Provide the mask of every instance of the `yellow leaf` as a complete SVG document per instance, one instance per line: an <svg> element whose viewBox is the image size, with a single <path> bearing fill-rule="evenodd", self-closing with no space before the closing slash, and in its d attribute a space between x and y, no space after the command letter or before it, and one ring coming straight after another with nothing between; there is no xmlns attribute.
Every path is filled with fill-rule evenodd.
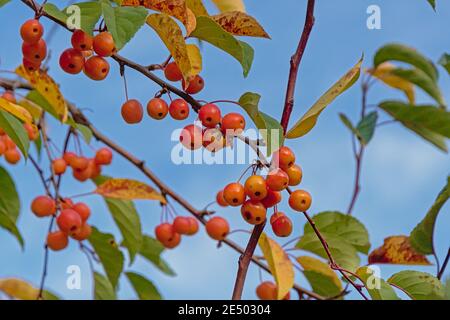
<svg viewBox="0 0 450 320"><path fill-rule="evenodd" d="M420 254L411 247L410 241L408 236L404 236L392 236L385 239L382 246L372 251L369 256L368 260L370 264L391 264L414 265L431 265L426 256Z"/></svg>
<svg viewBox="0 0 450 320"><path fill-rule="evenodd" d="M187 34L188 35L195 29L196 25L196 18L194 13L188 7L185 0L122 0L121 6L143 6L149 9L165 13L176 18L182 22L186 28Z"/></svg>
<svg viewBox="0 0 450 320"><path fill-rule="evenodd" d="M393 88L398 89L404 92L409 100L410 104L415 104L415 95L414 84L406 80L391 73L392 70L397 69L394 65L388 62L380 64L377 68L365 71L370 74L374 77L380 80L387 85Z"/></svg>
<svg viewBox="0 0 450 320"><path fill-rule="evenodd" d="M21 65L16 70L16 74L17 74L27 80L31 86L43 96L53 108L55 112L59 117L59 121L66 122L68 115L68 108L66 102L61 93L58 86L55 82L45 71L39 70L34 72L30 72Z"/></svg>
<svg viewBox="0 0 450 320"><path fill-rule="evenodd" d="M201 70L201 61L200 52L191 45L187 46L181 30L177 23L167 14L161 13L163 14L153 14L148 16L147 23L149 25L154 29L165 44L181 71L186 81L190 79L199 73L199 60Z"/></svg>
<svg viewBox="0 0 450 320"><path fill-rule="evenodd" d="M283 249L279 244L272 239L268 237L265 233L262 233L258 243L268 264L270 270L275 279L278 289L278 300L283 299L286 295L292 288L294 284L294 271L292 263Z"/></svg>
<svg viewBox="0 0 450 320"><path fill-rule="evenodd" d="M301 266L302 266L305 271L314 271L319 273L329 278L340 289L342 289L342 284L337 275L329 266L329 265L325 263L318 259L312 257L306 256L302 256L297 258L297 260Z"/></svg>
<svg viewBox="0 0 450 320"><path fill-rule="evenodd" d="M144 183L134 180L130 179L110 179L98 186L94 192L105 197L126 200L134 200L138 199L145 200L157 200L163 203L166 203L166 199L158 192L153 188L149 186Z"/></svg>
<svg viewBox="0 0 450 320"><path fill-rule="evenodd" d="M21 99L23 100L19 101L19 105L26 109L31 115L33 118L34 119L39 119L41 116L43 111L41 107L40 107L35 103L27 99Z"/></svg>
<svg viewBox="0 0 450 320"><path fill-rule="evenodd" d="M360 76L360 72L362 63L362 59L352 68L337 82L324 94L286 134L286 138L290 139L297 138L303 136L309 132L316 125L318 118L324 109L334 101L338 96L344 92L356 82Z"/></svg>
<svg viewBox="0 0 450 320"><path fill-rule="evenodd" d="M245 12L245 6L243 0L212 0L213 2L221 12L238 11Z"/></svg>
<svg viewBox="0 0 450 320"><path fill-rule="evenodd" d="M237 11L230 11L232 12L227 12L217 15L211 17L216 22L221 25L224 30L235 35L242 36L247 36L269 38L270 40L270 37L256 19L243 12Z"/></svg>
<svg viewBox="0 0 450 320"><path fill-rule="evenodd" d="M33 118L29 111L27 110L23 107L19 105L12 103L5 99L0 97L0 108L8 112L13 115L17 118L21 120L25 123L27 123L32 124L33 120Z"/></svg>
<svg viewBox="0 0 450 320"><path fill-rule="evenodd" d="M28 283L22 280L15 278L6 278L4 279L0 279L0 291L2 291L9 296L16 299L25 300L36 300L39 294L39 290Z"/></svg>
<svg viewBox="0 0 450 320"><path fill-rule="evenodd" d="M196 15L194 16L209 16L207 10L203 4L202 0L186 0L186 4L189 9Z"/></svg>

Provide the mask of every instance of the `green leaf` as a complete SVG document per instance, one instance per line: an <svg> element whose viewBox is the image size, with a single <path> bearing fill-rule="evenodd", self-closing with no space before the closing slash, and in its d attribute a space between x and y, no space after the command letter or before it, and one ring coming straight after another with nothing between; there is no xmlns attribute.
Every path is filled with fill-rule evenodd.
<svg viewBox="0 0 450 320"><path fill-rule="evenodd" d="M94 299L97 300L115 300L117 299L115 291L111 283L106 277L99 273L95 272L94 273Z"/></svg>
<svg viewBox="0 0 450 320"><path fill-rule="evenodd" d="M76 121L72 119L74 118L69 117L66 122L68 124L73 128L79 132L82 136L84 140L89 145L93 137L93 133L91 129L90 128L86 126L75 122Z"/></svg>
<svg viewBox="0 0 450 320"><path fill-rule="evenodd" d="M444 54L443 55L439 61L439 64L443 66L449 74L450 76L450 54L446 54L448 53Z"/></svg>
<svg viewBox="0 0 450 320"><path fill-rule="evenodd" d="M38 106L48 113L52 115L53 117L59 121L61 120L60 116L57 114L55 110L49 102L36 90L31 90L26 96L25 98Z"/></svg>
<svg viewBox="0 0 450 320"><path fill-rule="evenodd" d="M366 266L357 269L356 273L364 283L365 286L369 294L373 300L401 300L397 295L394 290L387 282L376 275L374 271L370 268Z"/></svg>
<svg viewBox="0 0 450 320"><path fill-rule="evenodd" d="M397 61L406 63L412 65L421 70L431 78L436 83L438 79L438 72L434 64L421 54L414 49L400 44L388 44L378 50L374 58L374 66L376 67L383 63L387 61Z"/></svg>
<svg viewBox="0 0 450 320"><path fill-rule="evenodd" d="M8 135L14 142L20 150L26 159L28 156L28 152L30 143L29 140L28 135L26 131L23 126L22 122L9 113L5 111L0 109L0 126Z"/></svg>
<svg viewBox="0 0 450 320"><path fill-rule="evenodd" d="M374 111L364 116L364 117L359 123L356 129L359 133L361 137L362 141L363 144L366 145L370 142L374 134L378 118L378 113Z"/></svg>
<svg viewBox="0 0 450 320"><path fill-rule="evenodd" d="M450 177L448 177L446 186L442 189L431 208L430 208L425 217L413 230L410 235L410 242L414 249L420 253L425 254L434 254L433 237L435 225L438 215L440 211L444 205L450 198Z"/></svg>
<svg viewBox="0 0 450 320"><path fill-rule="evenodd" d="M137 32L144 24L148 13L144 7L112 7L110 3L103 1L101 3L104 19L109 32L110 32L114 39L117 50L122 49L134 36Z"/></svg>
<svg viewBox="0 0 450 320"><path fill-rule="evenodd" d="M448 152L448 150L445 139L443 135L431 129L424 126L424 120L428 126L435 127L439 124L434 123L435 120L440 123L441 119L437 119L436 116L444 115L446 111L438 108L427 106L423 106L424 110L418 109L416 111L417 106L411 106L402 102L396 101L385 101L380 104L380 108L389 113L392 117L396 118L398 115L402 120L398 119L403 125L437 147L444 152ZM426 119L419 118L424 115L420 113L425 113L430 112ZM435 128L440 131L443 129L441 128Z"/></svg>
<svg viewBox="0 0 450 320"><path fill-rule="evenodd" d="M0 165L0 226L10 232L18 241L23 249L24 245L24 241L16 225L16 223L20 213L20 202L19 198L14 181L7 171L2 167Z"/></svg>
<svg viewBox="0 0 450 320"><path fill-rule="evenodd" d="M124 239L123 244L128 250L130 258L130 263L131 265L134 261L135 256L141 248L143 241L140 218L132 201L109 198L104 198L106 204L110 212ZM109 179L109 177L101 176L93 180L98 185L100 185Z"/></svg>
<svg viewBox="0 0 450 320"><path fill-rule="evenodd" d="M185 1L188 8L193 12L196 17L199 16L209 16L208 12L202 1L203 0L187 0Z"/></svg>
<svg viewBox="0 0 450 320"><path fill-rule="evenodd" d="M254 56L254 50L246 43L238 40L226 31L217 23L209 17L203 16L199 16L197 19L197 24L196 29L192 32L190 36L207 42L217 47L231 55L242 64L244 77L247 76L251 68Z"/></svg>
<svg viewBox="0 0 450 320"><path fill-rule="evenodd" d="M362 63L362 59L352 68L322 96L319 99L287 133L285 138L292 139L297 138L305 135L312 130L314 126L315 126L320 115L325 109L328 106L340 95L348 89L359 79Z"/></svg>
<svg viewBox="0 0 450 320"><path fill-rule="evenodd" d="M132 285L140 300L161 300L162 298L160 294L154 284L143 276L139 274L132 272L126 272L126 276Z"/></svg>
<svg viewBox="0 0 450 320"><path fill-rule="evenodd" d="M60 300L60 297L55 294L52 292L48 290L43 290L43 299L46 300L51 300L53 301Z"/></svg>
<svg viewBox="0 0 450 320"><path fill-rule="evenodd" d="M165 249L161 243L155 239L147 235L143 235L143 242L139 254L150 262L161 271L166 274L172 276L176 275L174 271L170 267L162 258L161 255Z"/></svg>
<svg viewBox="0 0 450 320"><path fill-rule="evenodd" d="M9 232L14 236L15 236L22 248L23 250L24 246L24 240L14 221L7 214L2 211L0 211L0 226Z"/></svg>
<svg viewBox="0 0 450 320"><path fill-rule="evenodd" d="M447 277L446 281L445 279L445 298L446 300L450 300L450 277Z"/></svg>
<svg viewBox="0 0 450 320"><path fill-rule="evenodd" d="M0 0L0 9L2 7L11 1L12 0Z"/></svg>
<svg viewBox="0 0 450 320"><path fill-rule="evenodd" d="M444 288L441 282L435 277L428 273L416 271L402 271L395 274L390 277L387 282L405 292L411 299L418 300L442 300L444 297Z"/></svg>
<svg viewBox="0 0 450 320"><path fill-rule="evenodd" d="M95 1L89 2L83 2L71 5L60 11L57 6L51 3L44 4L44 10L49 14L55 18L67 24L73 24L77 22L74 18L70 19L74 12L72 6L76 6L79 8L81 17L79 23L80 21L80 29L91 35L93 34L93 30L95 27L101 16L102 12L100 3Z"/></svg>
<svg viewBox="0 0 450 320"><path fill-rule="evenodd" d="M99 259L102 264L108 278L114 288L117 286L118 280L123 270L124 260L123 254L119 249L117 244L112 234L102 233L96 228L92 226L92 233L90 237L89 236L89 241L93 247Z"/></svg>
<svg viewBox="0 0 450 320"><path fill-rule="evenodd" d="M427 0L430 5L431 5L434 10L436 10L436 0Z"/></svg>
<svg viewBox="0 0 450 320"><path fill-rule="evenodd" d="M343 113L339 113L340 120L361 142L362 140L362 138L361 134L358 130L352 123L350 119L344 114Z"/></svg>

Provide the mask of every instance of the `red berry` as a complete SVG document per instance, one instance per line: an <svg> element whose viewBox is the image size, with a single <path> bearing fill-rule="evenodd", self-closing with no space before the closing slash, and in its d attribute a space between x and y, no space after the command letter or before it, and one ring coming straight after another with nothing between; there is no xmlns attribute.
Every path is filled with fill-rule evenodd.
<svg viewBox="0 0 450 320"><path fill-rule="evenodd" d="M294 165L296 159L295 155L291 149L285 146L283 146L273 154L272 163L277 166L284 170L288 169L289 168Z"/></svg>
<svg viewBox="0 0 450 320"><path fill-rule="evenodd" d="M21 26L20 33L23 40L24 41L28 43L36 43L41 39L44 32L44 28L43 27L39 21L35 19L31 19L27 21Z"/></svg>
<svg viewBox="0 0 450 320"><path fill-rule="evenodd" d="M214 217L207 221L207 222L205 226L207 232L210 237L215 240L221 241L225 239L228 234L230 229L229 226L228 222L224 219L220 217Z"/></svg>
<svg viewBox="0 0 450 320"><path fill-rule="evenodd" d="M31 43L24 42L22 45L22 52L25 59L33 63L38 64L46 58L47 54L47 47L45 42L42 38L38 42L30 44Z"/></svg>
<svg viewBox="0 0 450 320"><path fill-rule="evenodd" d="M292 224L291 220L286 215L282 214L277 218L274 219L273 222L271 220L272 229L275 235L279 237L288 237L292 232L293 227Z"/></svg>
<svg viewBox="0 0 450 320"><path fill-rule="evenodd" d="M167 80L175 82L179 81L183 79L183 76L179 68L175 62L168 63L164 70L164 73Z"/></svg>
<svg viewBox="0 0 450 320"><path fill-rule="evenodd" d="M189 115L189 106L187 102L183 99L176 99L171 102L169 109L169 112L172 118L176 120L182 120L186 119Z"/></svg>
<svg viewBox="0 0 450 320"><path fill-rule="evenodd" d="M80 229L82 225L82 220L78 212L72 209L66 209L61 211L60 215L56 218L57 224L60 230L68 234L74 233Z"/></svg>
<svg viewBox="0 0 450 320"><path fill-rule="evenodd" d="M46 244L50 249L54 251L58 251L62 250L66 248L68 244L68 238L67 234L61 231L57 231L55 232L49 233L47 236Z"/></svg>
<svg viewBox="0 0 450 320"><path fill-rule="evenodd" d="M141 122L143 118L143 108L139 101L135 100L136 99L131 99L126 102L122 105L121 112L123 119L129 124L135 124Z"/></svg>
<svg viewBox="0 0 450 320"><path fill-rule="evenodd" d="M183 146L190 150L194 150L198 149L202 147L202 140L203 140L201 127L200 129L197 125L187 125L182 131L180 135L180 142L181 142Z"/></svg>
<svg viewBox="0 0 450 320"><path fill-rule="evenodd" d="M289 178L289 186L295 186L300 184L302 180L302 170L300 166L294 164L294 165L286 169L285 171L287 174Z"/></svg>
<svg viewBox="0 0 450 320"><path fill-rule="evenodd" d="M175 232L175 231L172 225L168 223L164 223L159 225L155 228L155 233L156 237L165 247L170 249L174 248L180 243L181 239L181 237L179 233Z"/></svg>
<svg viewBox="0 0 450 320"><path fill-rule="evenodd" d="M83 55L79 50L71 48L70 48L68 49L67 49L61 54L59 62L61 68L66 72L70 74L76 74L80 73L83 69L84 67L85 59Z"/></svg>
<svg viewBox="0 0 450 320"><path fill-rule="evenodd" d="M97 56L93 56L91 57L85 61L84 68L84 73L91 79L96 81L100 81L106 78L109 72L110 68L109 64L104 58Z"/></svg>
<svg viewBox="0 0 450 320"><path fill-rule="evenodd" d="M282 197L280 192L276 191L274 191L268 188L267 191L267 197L262 200L261 201L263 205L267 208L269 208L273 207L277 204L281 202Z"/></svg>
<svg viewBox="0 0 450 320"><path fill-rule="evenodd" d="M196 94L203 90L205 84L203 79L201 76L197 75L189 83L187 87L183 78L182 84L182 88L183 87L186 93L191 94Z"/></svg>
<svg viewBox="0 0 450 320"><path fill-rule="evenodd" d="M63 158L66 163L71 166L71 161L77 157L78 156L74 153L69 151L64 153Z"/></svg>
<svg viewBox="0 0 450 320"><path fill-rule="evenodd" d="M228 135L232 135L236 134L245 129L245 125L246 123L244 118L241 114L237 113L230 113L226 115L222 118L222 122L221 127L224 133L227 133Z"/></svg>
<svg viewBox="0 0 450 320"><path fill-rule="evenodd" d="M197 220L193 217L189 217L187 218L189 221L190 225L189 232L188 231L187 235L193 235L197 233L199 229L199 224Z"/></svg>
<svg viewBox="0 0 450 320"><path fill-rule="evenodd" d="M4 154L5 159L8 163L13 165L16 164L20 161L21 157L21 155L17 149L18 148L9 148Z"/></svg>
<svg viewBox="0 0 450 320"><path fill-rule="evenodd" d="M61 175L65 173L67 166L67 164L65 160L61 158L53 160L52 164L52 168L55 174L57 175Z"/></svg>
<svg viewBox="0 0 450 320"><path fill-rule="evenodd" d="M230 206L235 206L233 207L239 206L243 204L245 200L245 191L244 186L243 186L239 183L230 183L225 187L223 191L223 195L225 200Z"/></svg>
<svg viewBox="0 0 450 320"><path fill-rule="evenodd" d="M111 164L113 155L111 150L108 148L105 147L100 149L96 152L95 159L95 163L99 165L107 165Z"/></svg>
<svg viewBox="0 0 450 320"><path fill-rule="evenodd" d="M246 195L251 199L254 200L261 200L267 197L267 187L265 179L263 177L256 175L251 175L246 181L244 186Z"/></svg>
<svg viewBox="0 0 450 320"><path fill-rule="evenodd" d="M71 237L76 240L81 241L83 241L89 238L92 232L92 230L91 226L87 224L83 224L80 229L71 234Z"/></svg>
<svg viewBox="0 0 450 320"><path fill-rule="evenodd" d="M221 190L217 193L216 198L216 202L217 202L219 206L223 207L227 207L228 205L228 204L225 199L224 197L223 190Z"/></svg>
<svg viewBox="0 0 450 320"><path fill-rule="evenodd" d="M310 194L307 191L303 190L297 190L293 192L292 192L289 198L289 204L292 209L296 211L302 212L307 211L310 207L312 202L312 198Z"/></svg>
<svg viewBox="0 0 450 320"><path fill-rule="evenodd" d="M208 128L213 128L220 123L221 119L221 112L219 108L214 104L206 104L201 107L198 114L199 118L202 123L202 125Z"/></svg>
<svg viewBox="0 0 450 320"><path fill-rule="evenodd" d="M92 50L93 44L93 37L81 30L75 30L72 35L71 40L71 41L73 48L81 51L85 51Z"/></svg>
<svg viewBox="0 0 450 320"><path fill-rule="evenodd" d="M35 63L37 62L32 62L24 58L22 63L25 69L29 72L34 72L40 69L41 63L42 62Z"/></svg>
<svg viewBox="0 0 450 320"><path fill-rule="evenodd" d="M266 220L266 209L262 204L261 202L252 200L248 200L242 205L241 209L241 213L243 218L249 223L253 225L258 225L262 223Z"/></svg>
<svg viewBox="0 0 450 320"><path fill-rule="evenodd" d="M84 203L80 202L73 205L72 209L76 211L79 215L83 223L87 221L89 218L91 214L91 211L89 207Z"/></svg>
<svg viewBox="0 0 450 320"><path fill-rule="evenodd" d="M273 214L272 215L270 218L270 223L273 224L274 222L274 221L283 216L284 216L286 215L282 212L276 211L278 212L276 212Z"/></svg>
<svg viewBox="0 0 450 320"><path fill-rule="evenodd" d="M180 234L185 235L189 233L191 229L191 224L190 220L186 217L184 217L178 216L180 217L176 217L173 222L173 227L174 231Z"/></svg>
<svg viewBox="0 0 450 320"><path fill-rule="evenodd" d="M96 53L97 54L102 57L108 57L115 53L116 49L115 48L115 44L112 35L108 32L101 32L94 37L93 42L93 48Z"/></svg>
<svg viewBox="0 0 450 320"><path fill-rule="evenodd" d="M147 105L147 112L150 117L157 120L161 120L161 119L165 118L169 111L169 108L166 102L162 99L158 98L154 98L149 101Z"/></svg>
<svg viewBox="0 0 450 320"><path fill-rule="evenodd" d="M89 162L88 159L82 156L76 156L75 158L71 159L70 166L75 170L85 170L88 166Z"/></svg>
<svg viewBox="0 0 450 320"><path fill-rule="evenodd" d="M53 199L48 196L38 196L32 201L31 208L32 212L38 217L42 217L54 215L56 211L56 205L54 199Z"/></svg>
<svg viewBox="0 0 450 320"><path fill-rule="evenodd" d="M265 281L258 286L256 290L256 293L259 299L264 300L277 300L277 296L278 290L277 285L274 283L269 281ZM290 294L289 291L283 299L284 300L289 300L290 298Z"/></svg>
<svg viewBox="0 0 450 320"><path fill-rule="evenodd" d="M273 170L267 175L266 181L267 187L274 191L281 191L288 187L289 182L289 178L287 174L282 170L279 168Z"/></svg>

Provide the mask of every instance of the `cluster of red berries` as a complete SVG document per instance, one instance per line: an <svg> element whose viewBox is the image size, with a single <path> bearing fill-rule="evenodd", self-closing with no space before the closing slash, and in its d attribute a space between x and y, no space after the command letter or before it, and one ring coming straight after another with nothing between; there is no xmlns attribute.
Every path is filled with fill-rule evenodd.
<svg viewBox="0 0 450 320"><path fill-rule="evenodd" d="M284 146L275 152L272 158L272 169L266 177L254 174L247 178L244 185L238 182L228 184L224 189L217 193L216 200L219 205L224 207L229 206L237 207L240 206L242 217L249 223L253 225L259 225L266 221L267 213L267 209L274 207L274 213L270 219L273 231L278 237L286 237L290 235L292 231L292 222L284 213L280 212L276 209L276 205L282 200L281 192L291 186L295 186L301 183L302 177L302 171L300 167L295 164L295 155L290 148ZM296 190L291 193L289 199L289 205L293 210L301 212L308 210L312 201L311 196L307 191L301 190Z"/></svg>
<svg viewBox="0 0 450 320"><path fill-rule="evenodd" d="M164 69L164 74L167 80L174 82L182 81L182 87L185 92L189 94L196 94L202 91L205 85L204 79L199 75L197 75L186 84L183 75L178 66L175 62L170 62Z"/></svg>
<svg viewBox="0 0 450 320"><path fill-rule="evenodd" d="M67 247L70 237L78 241L82 241L88 239L92 231L91 227L87 222L91 214L90 208L84 203L80 202L75 204L69 199L67 198L59 200L60 212L57 216L58 207L57 209L56 201L47 195L35 197L31 205L31 210L37 217L41 218L55 215L57 224L59 230L51 232L47 235L47 239L46 244L51 250L58 251L65 249Z"/></svg>
<svg viewBox="0 0 450 320"><path fill-rule="evenodd" d="M155 228L155 233L156 237L166 248L170 249L174 248L180 244L181 240L181 235L185 235L189 236L194 235L199 231L199 225L196 219L193 217L178 216L174 219L172 224L166 222L159 225Z"/></svg>
<svg viewBox="0 0 450 320"><path fill-rule="evenodd" d="M71 39L72 48L66 49L60 56L59 64L64 71L70 74L79 74L82 70L90 79L98 81L105 79L109 73L110 67L108 62L105 58L114 54L116 50L114 41L112 35L106 31L98 33L94 38L80 29L73 32ZM94 51L96 55L93 54Z"/></svg>
<svg viewBox="0 0 450 320"><path fill-rule="evenodd" d="M93 158L88 158L69 151L65 152L62 158L58 158L53 160L52 165L52 170L55 175L63 175L66 171L68 166L72 167L73 176L77 181L83 182L89 179L93 179L99 176L101 173L102 166L111 164L113 155L111 150L105 147L98 150Z"/></svg>
<svg viewBox="0 0 450 320"><path fill-rule="evenodd" d="M258 287L257 286L256 293L259 299L264 300L277 300L278 291L278 287L275 283L268 281L264 281L266 282L262 282ZM290 294L289 291L283 299L284 300L290 300Z"/></svg>
<svg viewBox="0 0 450 320"><path fill-rule="evenodd" d="M23 40L22 48L23 60L23 65L29 72L35 71L40 69L42 62L47 56L47 48L45 40L42 37L44 33L44 29L41 23L36 19L30 19L21 26L20 33Z"/></svg>

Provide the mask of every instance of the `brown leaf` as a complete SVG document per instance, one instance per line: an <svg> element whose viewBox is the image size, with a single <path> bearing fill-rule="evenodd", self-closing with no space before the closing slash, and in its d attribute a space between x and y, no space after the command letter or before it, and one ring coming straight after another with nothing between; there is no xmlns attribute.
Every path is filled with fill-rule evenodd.
<svg viewBox="0 0 450 320"><path fill-rule="evenodd" d="M369 256L368 260L370 264L392 264L415 265L432 265L425 256L415 251L411 246L408 236L401 236L393 236L389 237L384 240L384 244L380 247L372 251Z"/></svg>
<svg viewBox="0 0 450 320"><path fill-rule="evenodd" d="M261 37L270 39L270 37L264 29L258 22L256 19L243 12L237 11L233 11L231 12L227 12L217 15L211 17L216 22L221 25L224 30L235 35L242 36Z"/></svg>
<svg viewBox="0 0 450 320"><path fill-rule="evenodd" d="M94 192L105 197L126 200L134 200L138 199L147 200L157 200L163 203L166 203L166 199L158 192L153 188L149 186L144 183L134 180L130 179L110 179L105 182L97 187L97 188Z"/></svg>

